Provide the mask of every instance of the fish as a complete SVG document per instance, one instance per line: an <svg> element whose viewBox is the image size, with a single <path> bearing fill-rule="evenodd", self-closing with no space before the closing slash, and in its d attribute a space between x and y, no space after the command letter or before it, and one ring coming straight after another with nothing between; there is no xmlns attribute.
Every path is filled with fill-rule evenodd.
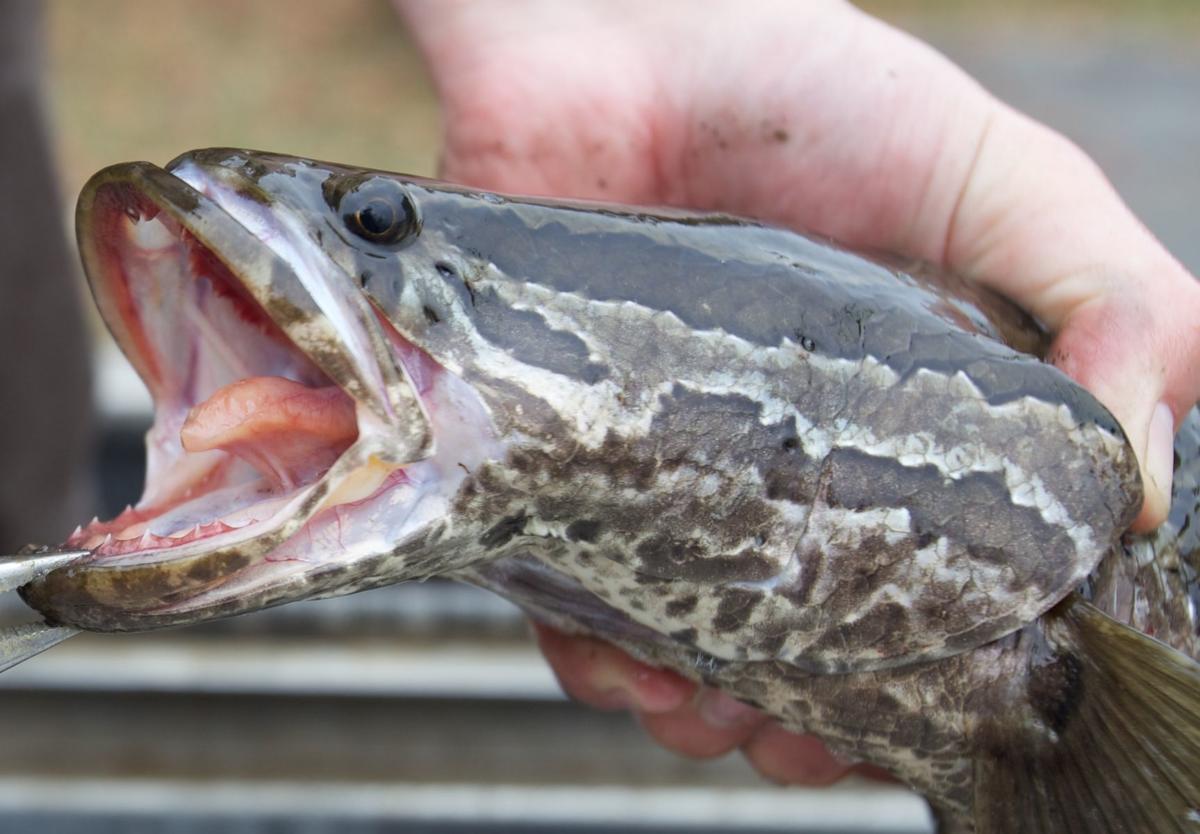
<svg viewBox="0 0 1200 834"><path fill-rule="evenodd" d="M79 250L99 313L155 400L144 492L136 507L78 528L65 544L91 554L34 580L20 594L52 624L97 631L144 631L431 577L453 578L503 594L543 624L595 637L761 709L795 731L816 734L838 756L883 767L927 797L942 833L1200 831L1200 669L1198 655L1200 420L1193 411L1179 428L1170 519L1150 535L1127 531L1143 500L1136 459L1119 424L1096 399L1045 360L1050 339L1036 321L999 296L922 264L844 251L830 242L728 215L494 194L464 185L265 152L223 148L187 152L162 168L142 161L105 168L84 186L76 213Z"/></svg>

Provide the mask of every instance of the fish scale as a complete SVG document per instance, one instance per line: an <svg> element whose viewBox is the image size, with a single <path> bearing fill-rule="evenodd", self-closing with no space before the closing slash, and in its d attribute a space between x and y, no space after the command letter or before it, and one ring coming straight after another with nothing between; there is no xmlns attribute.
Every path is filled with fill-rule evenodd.
<svg viewBox="0 0 1200 834"><path fill-rule="evenodd" d="M183 425L178 409L214 393L175 390L169 361L212 323L189 325L187 293L162 292L152 301L128 296L130 282L187 283L201 262L229 303L213 308L259 378L284 370L353 404L357 435L325 471L303 472L300 484L263 483L214 452L207 474L165 428L149 438L157 454L146 488L155 499L129 516L219 508L253 520L234 529L216 517L194 536L143 552L108 544L27 584L22 595L55 625L105 631L139 631L439 575L491 588L555 628L606 638L636 657L723 690L802 732L816 733L839 755L885 767L928 797L944 833L1047 834L1075 827L1125 833L1193 831L1200 798L1200 670L1195 663L1200 419L1192 412L1178 434L1174 498L1169 522L1148 537L1125 533L1142 500L1136 460L1117 422L1093 397L1041 358L1047 335L1013 305L920 264L906 273L802 235L724 216L505 196L403 175L240 149L186 153L163 170L142 162L105 169L84 188L77 219L84 264L103 315L135 365L154 379L160 428ZM148 257L137 240L188 240L179 264ZM181 321L179 328L145 328L138 319ZM122 516L79 533L125 529ZM154 489L162 479L192 485L188 492Z"/></svg>

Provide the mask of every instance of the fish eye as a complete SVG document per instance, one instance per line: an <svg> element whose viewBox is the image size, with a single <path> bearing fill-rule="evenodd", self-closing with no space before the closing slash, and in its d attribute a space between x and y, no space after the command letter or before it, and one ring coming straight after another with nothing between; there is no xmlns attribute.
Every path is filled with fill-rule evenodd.
<svg viewBox="0 0 1200 834"><path fill-rule="evenodd" d="M373 177L344 192L339 202L338 209L343 221L352 233L369 242L381 245L393 246L412 238L419 230L419 220L415 206L403 186L393 181L380 177Z"/></svg>

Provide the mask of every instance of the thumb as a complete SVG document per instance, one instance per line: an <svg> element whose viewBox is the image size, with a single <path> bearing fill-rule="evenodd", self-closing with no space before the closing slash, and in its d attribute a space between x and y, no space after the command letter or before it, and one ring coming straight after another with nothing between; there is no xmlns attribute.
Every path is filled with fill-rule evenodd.
<svg viewBox="0 0 1200 834"><path fill-rule="evenodd" d="M1172 384L1180 374L1171 372L1181 361L1180 348L1164 336L1170 331L1163 312L1150 309L1131 299L1104 298L1073 311L1064 322L1050 354L1054 363L1086 388L1116 417L1138 459L1144 494L1143 506L1131 529L1141 532L1151 530L1165 520L1169 509L1174 460L1173 439L1179 415L1191 405L1193 394L1180 390L1187 385Z"/></svg>
<svg viewBox="0 0 1200 834"><path fill-rule="evenodd" d="M1114 414L1123 427L1138 459L1143 486L1144 498L1141 510L1131 527L1135 532L1151 531L1166 519L1170 506L1174 461L1173 441L1176 423L1171 407L1165 402L1146 397L1134 399L1122 398L1115 390L1110 396L1106 390L1096 390L1096 395ZM1110 386L1104 385L1099 389L1105 389Z"/></svg>

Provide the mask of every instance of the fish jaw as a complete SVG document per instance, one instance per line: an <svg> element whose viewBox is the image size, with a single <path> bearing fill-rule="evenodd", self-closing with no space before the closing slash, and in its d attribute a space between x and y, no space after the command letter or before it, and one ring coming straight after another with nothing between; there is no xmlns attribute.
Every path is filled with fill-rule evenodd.
<svg viewBox="0 0 1200 834"><path fill-rule="evenodd" d="M114 336L155 400L155 421L147 436L148 477L141 501L110 521L95 521L75 531L65 544L92 551L92 556L26 586L21 594L50 621L95 630L139 630L194 622L312 596L318 589L337 590L331 575L387 553L438 519L471 464L490 453L489 417L462 385L378 317L340 268L272 248L281 233L262 222L253 230L204 193L209 186L201 171L188 183L146 162L109 167L92 178L80 197L77 225L81 254L97 305ZM456 435L439 448L434 439L437 425L452 420Z"/></svg>

